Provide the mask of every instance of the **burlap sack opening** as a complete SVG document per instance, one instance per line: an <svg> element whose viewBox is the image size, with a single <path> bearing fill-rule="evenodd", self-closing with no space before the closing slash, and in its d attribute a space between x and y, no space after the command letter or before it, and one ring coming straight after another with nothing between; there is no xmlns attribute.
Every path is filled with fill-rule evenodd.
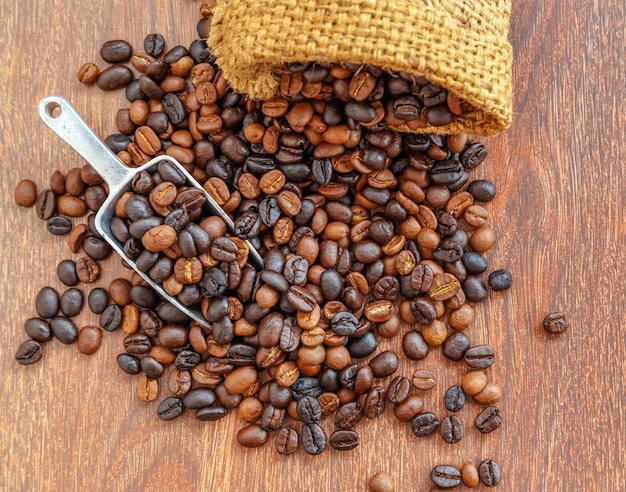
<svg viewBox="0 0 626 492"><path fill-rule="evenodd" d="M225 76L235 90L256 99L267 99L277 93L278 77L286 63L314 61L338 63L342 61L375 65L391 72L405 72L424 77L454 93L472 108L446 126L422 128L419 132L448 133L467 133L485 136L496 134L510 126L512 114L512 48L507 38L512 0L217 0L208 42ZM411 131L406 127L399 130Z"/></svg>

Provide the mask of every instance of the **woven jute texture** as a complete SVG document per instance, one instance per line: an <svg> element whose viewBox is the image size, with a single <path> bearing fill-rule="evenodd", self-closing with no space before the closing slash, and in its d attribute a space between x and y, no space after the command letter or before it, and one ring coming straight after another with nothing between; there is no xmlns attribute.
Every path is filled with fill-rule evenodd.
<svg viewBox="0 0 626 492"><path fill-rule="evenodd" d="M266 99L277 93L279 75L285 64L297 62L349 62L375 65L393 73L402 71L424 77L450 91L470 105L472 109L444 127L425 127L419 132L456 133L461 132L485 136L495 134L509 127L512 115L512 48L507 40L512 0L217 0L208 42L225 76L235 90L256 99Z"/></svg>

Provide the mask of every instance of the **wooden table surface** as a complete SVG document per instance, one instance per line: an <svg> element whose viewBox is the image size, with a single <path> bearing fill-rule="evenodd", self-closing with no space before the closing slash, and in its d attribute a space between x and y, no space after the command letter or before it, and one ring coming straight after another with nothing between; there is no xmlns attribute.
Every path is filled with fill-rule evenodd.
<svg viewBox="0 0 626 492"><path fill-rule="evenodd" d="M106 334L101 350L91 358L57 342L47 344L42 362L23 368L14 361L15 348L25 338L22 322L34 314L34 297L40 288L48 284L61 288L54 271L58 261L71 256L63 239L50 236L32 209L18 209L12 201L13 188L21 178L30 178L44 188L55 168L65 171L83 162L39 121L36 111L37 100L50 93L67 96L101 136L113 132L115 110L127 106L121 92L108 94L78 84L74 75L82 61L100 61L98 48L107 39L123 38L140 48L147 33L163 32L169 46L194 40L199 3L190 0L73 2L66 0L1 2L0 99L1 199L0 230L0 409L0 490L50 490L365 491L367 477L381 469L394 475L398 491L429 491L429 470L441 462L459 466L467 460L495 459L502 467L501 491L626 491L626 326L625 291L626 199L625 6L623 0L515 1L510 37L514 49L515 119L511 130L487 141L490 157L474 176L492 178L500 192L490 208L499 241L488 255L493 267L509 268L515 278L512 290L491 296L480 307L471 335L473 341L493 344L499 356L488 377L504 385L504 425L494 433L482 436L472 426L479 407L468 403L460 414L466 425L466 437L458 445L448 446L436 435L420 440L390 415L360 425L361 446L346 454L330 450L314 458L301 451L289 458L278 455L271 444L256 450L241 449L234 437L241 424L235 414L220 422L201 423L188 414L170 424L156 419L156 405L137 401L133 379L119 371L114 358L120 350L122 333ZM436 350L423 362L402 365L403 374L410 375L416 367L434 367L439 373L438 389L425 397L427 406L443 414L442 390L458 381L465 368L444 360ZM561 309L571 321L571 331L560 337L548 336L541 327L543 316ZM116 259L109 260L104 280L125 274ZM85 314L80 323L96 323L95 317Z"/></svg>

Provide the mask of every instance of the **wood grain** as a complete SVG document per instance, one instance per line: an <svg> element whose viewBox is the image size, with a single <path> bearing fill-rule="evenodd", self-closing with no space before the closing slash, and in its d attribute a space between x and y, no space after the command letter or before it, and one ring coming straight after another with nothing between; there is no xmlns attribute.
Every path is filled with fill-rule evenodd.
<svg viewBox="0 0 626 492"><path fill-rule="evenodd" d="M46 94L65 95L101 136L114 131L114 111L126 105L121 93L107 94L79 85L74 74L83 61L101 62L97 50L106 39L125 38L139 48L146 33L163 32L170 46L194 40L198 2L166 0L155 2L105 0L94 2L34 0L0 3L3 48L0 52L0 129L2 204L0 219L0 349L1 355L0 490L77 490L342 491L365 490L367 477L381 469L394 475L398 490L429 490L429 470L439 462L460 465L467 460L496 459L504 470L500 491L618 491L626 489L626 376L624 247L626 243L625 170L626 105L624 96L626 11L623 0L515 1L510 39L515 48L515 122L509 131L489 141L490 159L475 175L494 180L500 193L489 209L500 240L489 255L493 267L507 267L515 276L514 288L504 294L494 294L480 307L471 335L474 342L492 343L499 357L488 376L504 385L504 425L494 433L482 436L471 426L479 407L469 404L459 413L467 426L463 442L449 447L437 435L420 441L389 415L358 426L363 444L348 454L330 451L313 458L302 452L281 458L270 445L252 451L240 448L233 437L241 424L235 415L218 423L199 423L190 415L170 423L160 422L155 415L157 403L143 404L136 399L133 379L119 371L114 360L121 343L121 333L107 334L101 350L92 357L83 356L73 347L54 342L45 347L45 358L36 366L20 367L14 361L14 351L24 336L22 322L33 314L35 293L47 283L59 287L54 270L59 259L72 257L61 238L52 238L32 210L18 209L12 202L13 186L26 176L45 188L52 170L82 165L81 160L38 121L35 104ZM435 368L440 377L437 389L426 397L427 406L443 415L442 391L459 380L464 368L444 360L437 350L423 362L401 366L407 376L417 367ZM567 314L573 326L564 337L547 336L540 326L544 315L558 308ZM116 259L108 262L104 281L126 274ZM83 324L97 322L85 314Z"/></svg>

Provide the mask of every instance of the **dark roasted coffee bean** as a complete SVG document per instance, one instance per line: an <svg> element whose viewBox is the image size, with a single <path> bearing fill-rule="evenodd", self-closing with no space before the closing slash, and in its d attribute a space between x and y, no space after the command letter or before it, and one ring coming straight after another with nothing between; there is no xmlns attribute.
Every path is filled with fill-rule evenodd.
<svg viewBox="0 0 626 492"><path fill-rule="evenodd" d="M320 426L315 423L310 424L305 424L302 429L302 446L306 453L312 455L316 455L324 451L326 447L326 436Z"/></svg>
<svg viewBox="0 0 626 492"><path fill-rule="evenodd" d="M160 419L167 421L172 420L176 418L182 413L183 409L183 400L180 398L172 396L167 398L160 403L157 409L157 414Z"/></svg>
<svg viewBox="0 0 626 492"><path fill-rule="evenodd" d="M183 350L177 354L176 358L174 362L176 368L180 370L190 370L199 364L202 360L202 356L198 353L192 350Z"/></svg>
<svg viewBox="0 0 626 492"><path fill-rule="evenodd" d="M90 283L94 282L99 278L100 274L100 269L98 263L90 257L81 257L76 262L76 267L77 275L80 281L84 283Z"/></svg>
<svg viewBox="0 0 626 492"><path fill-rule="evenodd" d="M465 403L465 394L462 388L458 385L452 385L446 392L444 398L444 402L447 409L451 412L457 412L461 410Z"/></svg>
<svg viewBox="0 0 626 492"><path fill-rule="evenodd" d="M163 110L166 114L170 122L174 125L181 123L185 118L187 114L184 105L181 100L176 94L172 93L167 93L162 100L163 106Z"/></svg>
<svg viewBox="0 0 626 492"><path fill-rule="evenodd" d="M140 355L145 354L149 352L152 346L152 342L148 336L144 334L140 333L136 333L131 335L128 335L124 338L123 343L126 352L132 355Z"/></svg>
<svg viewBox="0 0 626 492"><path fill-rule="evenodd" d="M47 220L47 229L51 234L56 235L64 235L70 232L72 228L72 224L70 220L63 216L54 216Z"/></svg>
<svg viewBox="0 0 626 492"><path fill-rule="evenodd" d="M297 449L298 443L298 434L296 430L291 427L287 426L280 429L276 436L275 447L278 453L284 455L290 455L295 453Z"/></svg>
<svg viewBox="0 0 626 492"><path fill-rule="evenodd" d="M446 417L441 421L440 428L440 432L442 437L445 442L449 444L453 444L458 442L464 437L464 432L461 420L456 415Z"/></svg>
<svg viewBox="0 0 626 492"><path fill-rule="evenodd" d="M119 368L126 373L132 375L138 374L141 370L140 363L139 359L129 354L122 353L117 356L117 361Z"/></svg>
<svg viewBox="0 0 626 492"><path fill-rule="evenodd" d="M506 290L510 288L512 284L512 278L511 273L504 269L500 269L493 272L489 275L488 282L492 290L497 291L501 291Z"/></svg>
<svg viewBox="0 0 626 492"><path fill-rule="evenodd" d="M476 167L482 163L487 156L487 151L486 147L482 144L477 142L469 145L464 149L460 156L460 159L462 163L464 168L469 169Z"/></svg>
<svg viewBox="0 0 626 492"><path fill-rule="evenodd" d="M107 257L110 253L112 249L110 245L105 241L94 236L88 236L84 238L82 246L84 252L90 257L95 260L101 260Z"/></svg>
<svg viewBox="0 0 626 492"><path fill-rule="evenodd" d="M413 419L411 424L413 433L418 437L424 437L434 433L440 427L440 422L435 414L427 412L419 414Z"/></svg>
<svg viewBox="0 0 626 492"><path fill-rule="evenodd" d="M485 486L490 487L495 487L500 481L501 477L501 473L499 465L495 461L491 460L485 460L480 463L478 468L479 472L479 476L481 481Z"/></svg>
<svg viewBox="0 0 626 492"><path fill-rule="evenodd" d="M364 409L356 402L352 402L341 406L337 411L335 415L334 422L335 426L340 429L347 430L352 429L357 423L361 421L364 415Z"/></svg>
<svg viewBox="0 0 626 492"><path fill-rule="evenodd" d="M184 407L188 409L197 409L210 406L215 403L216 399L216 394L212 389L208 388L198 387L188 392L184 397L182 402Z"/></svg>
<svg viewBox="0 0 626 492"><path fill-rule="evenodd" d="M143 43L144 49L147 54L157 59L163 53L165 46L165 41L162 35L157 33L153 33L146 36Z"/></svg>
<svg viewBox="0 0 626 492"><path fill-rule="evenodd" d="M91 311L95 314L100 314L104 311L107 306L109 301L109 297L107 291L102 288L95 288L89 293L88 300L88 304Z"/></svg>
<svg viewBox="0 0 626 492"><path fill-rule="evenodd" d="M275 431L281 428L283 424L286 413L284 409L275 407L271 404L268 404L263 411L259 422L260 422L261 427L268 431Z"/></svg>
<svg viewBox="0 0 626 492"><path fill-rule="evenodd" d="M60 300L57 291L51 287L43 287L36 296L35 305L37 313L41 318L52 318L58 313Z"/></svg>
<svg viewBox="0 0 626 492"><path fill-rule="evenodd" d="M386 377L392 374L397 370L399 363L397 355L393 351L389 350L380 353L377 356L370 360L369 365L373 372L375 377L380 378Z"/></svg>
<svg viewBox="0 0 626 492"><path fill-rule="evenodd" d="M368 392L366 396L363 404L363 408L364 416L370 419L376 418L384 412L385 404L385 389L379 386L375 386Z"/></svg>
<svg viewBox="0 0 626 492"><path fill-rule="evenodd" d="M53 334L61 343L68 344L75 342L78 337L78 330L74 322L67 318L62 316L56 316L50 322L50 327Z"/></svg>
<svg viewBox="0 0 626 492"><path fill-rule="evenodd" d="M462 288L468 301L473 302L480 302L484 300L487 296L487 292L486 287L482 279L473 275L469 275L461 285Z"/></svg>
<svg viewBox="0 0 626 492"><path fill-rule="evenodd" d="M259 447L264 445L268 438L268 433L260 425L256 424L251 424L239 430L237 434L237 440L239 444L245 447Z"/></svg>
<svg viewBox="0 0 626 492"><path fill-rule="evenodd" d="M61 311L64 315L68 317L72 317L78 315L82 309L83 305L83 294L81 290L74 288L70 288L64 292L60 298L60 307Z"/></svg>
<svg viewBox="0 0 626 492"><path fill-rule="evenodd" d="M553 334L559 334L563 333L568 330L570 326L568 321L563 313L559 312L556 312L549 314L544 318L543 323L544 328L548 333Z"/></svg>
<svg viewBox="0 0 626 492"><path fill-rule="evenodd" d="M365 335L360 338L355 338L350 341L347 346L349 352L351 356L356 359L367 357L375 351L378 345L377 337L374 332L368 331Z"/></svg>
<svg viewBox="0 0 626 492"><path fill-rule="evenodd" d="M302 376L290 387L293 395L293 398L297 400L303 397L308 395L316 398L322 393L322 389L319 381L317 378L309 377Z"/></svg>
<svg viewBox="0 0 626 492"><path fill-rule="evenodd" d="M402 346L405 356L411 360L423 360L428 354L429 348L421 333L415 330L410 330L403 337Z"/></svg>
<svg viewBox="0 0 626 492"><path fill-rule="evenodd" d="M100 54L103 60L109 63L119 63L127 61L132 57L132 46L127 41L121 40L111 40L105 42L100 49Z"/></svg>
<svg viewBox="0 0 626 492"><path fill-rule="evenodd" d="M96 83L99 88L104 91L109 91L124 88L133 80L133 73L128 67L118 64L114 64L101 72L96 79Z"/></svg>
<svg viewBox="0 0 626 492"><path fill-rule="evenodd" d="M102 312L100 316L100 326L107 331L113 331L117 329L121 326L122 320L122 309L119 305L115 304L111 304L105 308Z"/></svg>
<svg viewBox="0 0 626 492"><path fill-rule="evenodd" d="M48 323L44 320L40 318L29 318L24 324L24 328L27 335L32 339L38 342L44 343L52 339L52 334Z"/></svg>
<svg viewBox="0 0 626 492"><path fill-rule="evenodd" d="M38 361L42 358L43 354L43 350L41 344L34 340L26 340L20 344L16 352L15 358L18 363L22 365L29 365L34 363Z"/></svg>
<svg viewBox="0 0 626 492"><path fill-rule="evenodd" d="M332 448L339 451L347 451L353 449L359 445L360 441L359 436L356 431L352 430L337 430L332 433L329 438L329 441Z"/></svg>
<svg viewBox="0 0 626 492"><path fill-rule="evenodd" d="M445 340L442 346L442 353L447 358L454 361L458 361L462 359L466 351L470 346L471 342L470 338L464 333L459 331L453 331Z"/></svg>
<svg viewBox="0 0 626 492"><path fill-rule="evenodd" d="M465 363L469 366L475 369L484 369L493 365L495 358L495 352L492 346L488 345L481 345L469 348L464 354Z"/></svg>
<svg viewBox="0 0 626 492"><path fill-rule="evenodd" d="M334 333L340 336L350 336L354 334L356 330L359 323L355 316L351 313L347 312L337 312L333 317L331 321L330 326Z"/></svg>
<svg viewBox="0 0 626 492"><path fill-rule="evenodd" d="M432 302L428 299L424 297L419 297L412 300L410 306L411 312L416 319L419 324L429 325L436 319L437 315L435 307Z"/></svg>
<svg viewBox="0 0 626 492"><path fill-rule="evenodd" d="M468 251L463 254L462 261L466 269L468 274L473 275L479 274L485 271L488 266L487 262L481 254L477 252L472 251Z"/></svg>
<svg viewBox="0 0 626 492"><path fill-rule="evenodd" d="M386 393L386 397L389 402L396 404L400 404L404 402L407 398L411 387L411 383L406 377L402 376L396 376L390 383Z"/></svg>
<svg viewBox="0 0 626 492"><path fill-rule="evenodd" d="M145 356L140 361L140 365L141 369L146 376L151 379L158 379L163 375L164 369L163 365L151 356Z"/></svg>
<svg viewBox="0 0 626 492"><path fill-rule="evenodd" d="M503 419L503 415L501 410L494 406L488 406L476 417L475 421L475 425L478 430L482 433L489 433L493 431L501 425Z"/></svg>
<svg viewBox="0 0 626 492"><path fill-rule="evenodd" d="M438 465L431 471L431 480L438 488L453 488L461 484L461 472L456 468L450 465Z"/></svg>
<svg viewBox="0 0 626 492"><path fill-rule="evenodd" d="M228 413L228 409L217 403L216 403L208 407L204 407L196 410L195 416L197 420L204 421L215 421L225 417Z"/></svg>
<svg viewBox="0 0 626 492"><path fill-rule="evenodd" d="M486 202L490 202L495 197L496 193L496 189L494 183L488 180L480 179L481 180L476 180L469 183L467 190L474 198L477 201Z"/></svg>
<svg viewBox="0 0 626 492"><path fill-rule="evenodd" d="M57 266L57 276L62 283L68 286L73 286L77 285L79 281L76 270L76 265L74 261L69 259L61 261Z"/></svg>
<svg viewBox="0 0 626 492"><path fill-rule="evenodd" d="M130 292L129 290L130 299L133 303L140 307L149 309L154 307L159 302L159 298L157 294L149 287L141 285L136 285L131 287Z"/></svg>

